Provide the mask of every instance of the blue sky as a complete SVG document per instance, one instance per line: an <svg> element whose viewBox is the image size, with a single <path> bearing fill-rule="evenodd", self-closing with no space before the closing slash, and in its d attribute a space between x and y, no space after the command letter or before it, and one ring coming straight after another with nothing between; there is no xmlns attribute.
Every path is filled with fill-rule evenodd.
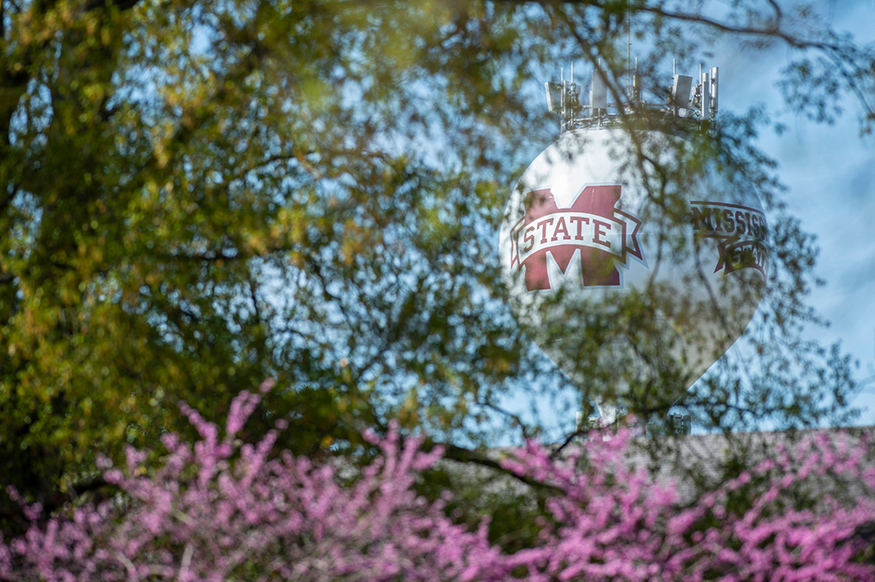
<svg viewBox="0 0 875 582"><path fill-rule="evenodd" d="M733 47L718 47L713 62L721 67L721 107L740 112L755 104L765 104L774 120L783 123L788 129L781 136L765 131L759 140L761 148L780 163L780 178L789 188L785 195L790 211L801 220L805 230L816 235L820 253L816 272L827 284L812 293L811 304L832 322L828 329L816 331L818 339L827 344L840 339L844 348L861 363L855 374L859 380L872 380L864 385L854 404L868 408L859 420L860 424L875 425L875 135L860 139L857 119L860 109L850 97L841 102L846 113L833 125L817 124L787 110L774 83L779 71L790 60L787 48L777 47L765 52L745 52ZM875 2L869 0L852 2L821 2L820 6L830 15L835 29L852 32L859 44L871 46L875 43Z"/></svg>

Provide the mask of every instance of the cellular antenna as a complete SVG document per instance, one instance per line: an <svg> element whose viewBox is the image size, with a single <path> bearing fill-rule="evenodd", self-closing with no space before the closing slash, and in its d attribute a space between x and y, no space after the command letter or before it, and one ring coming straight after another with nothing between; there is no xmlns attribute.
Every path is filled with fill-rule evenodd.
<svg viewBox="0 0 875 582"><path fill-rule="evenodd" d="M632 96L632 76L631 53L631 13L630 2L627 0L627 95Z"/></svg>
<svg viewBox="0 0 875 582"><path fill-rule="evenodd" d="M707 69L700 65L698 76L678 75L676 58L672 62L672 83L665 89L655 93L660 101L647 101L638 67L638 59L634 59L634 70L631 55L631 11L627 20L627 89L625 96L619 95L615 101L609 103L610 76L608 71L602 71L603 61L599 58L592 70L588 99L580 100L581 87L575 83L573 61L570 70L570 79L565 79L564 68L560 68L560 82L545 82L545 93L549 110L559 115L560 134L578 129L597 127L612 127L620 124L620 117L631 114L646 116L663 115L686 119L685 123L690 123L708 126L716 118L718 105L718 67Z"/></svg>

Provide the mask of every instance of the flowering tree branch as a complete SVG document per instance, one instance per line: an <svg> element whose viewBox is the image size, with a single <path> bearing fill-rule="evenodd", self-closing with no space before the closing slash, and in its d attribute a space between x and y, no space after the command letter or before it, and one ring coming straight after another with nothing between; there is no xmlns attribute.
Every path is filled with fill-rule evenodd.
<svg viewBox="0 0 875 582"><path fill-rule="evenodd" d="M875 469L868 462L869 440L820 435L793 447L776 446L775 454L688 505L680 502L676 482L656 480L647 470L631 466L627 455L633 434L625 429L610 438L593 438L556 461L548 448L531 443L500 463L500 468L526 483L551 490L541 515L532 514L541 533L527 547L511 552L490 541L488 515L473 531L447 515L448 493L431 501L414 492L418 476L444 456L441 446L424 453L421 438L402 438L395 427L384 437L364 435L380 454L358 471L351 463L317 462L285 452L271 454L283 420L256 445L239 443L238 435L271 384L266 382L257 393L242 392L233 402L223 431L183 403L182 410L201 436L191 444L170 433L162 439L169 454L152 474L144 470L145 453L129 448L124 470L102 460L105 481L118 487L124 497L59 510L45 520L45 508L18 499L32 525L22 537L0 541L0 580L115 580L509 580L811 580L872 580L875 566L863 560L872 553L866 534L875 522ZM823 484L832 476L853 486L847 490Z"/></svg>

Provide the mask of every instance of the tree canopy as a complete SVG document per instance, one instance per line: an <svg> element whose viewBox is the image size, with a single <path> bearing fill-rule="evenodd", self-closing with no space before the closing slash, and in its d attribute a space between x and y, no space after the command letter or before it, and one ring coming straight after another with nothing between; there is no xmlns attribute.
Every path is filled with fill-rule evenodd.
<svg viewBox="0 0 875 582"><path fill-rule="evenodd" d="M635 40L645 92L650 100L664 100L663 79L673 57L691 68L719 38L757 48L780 42L791 52L781 83L789 105L824 122L836 115L827 96L840 91L857 97L863 133L875 125L873 54L802 5L784 8L777 2L734 2L718 11L707 3L635 0L572 2L382 2L246 0L209 3L192 0L2 0L0 29L0 308L0 475L27 495L45 501L61 499L89 476L98 452L118 456L125 442L148 448L166 430L189 431L175 404L180 400L219 419L238 390L273 375L279 382L247 429L264 433L276 418L289 421L282 447L314 456L358 442L364 426L384 432L391 419L449 445L458 457L499 430L531 437L539 428L503 410L505 394L519 386L546 397L571 383L536 349L509 311L496 256L497 230L511 184L534 155L555 137L556 121L541 107L538 80L554 76L555 63L574 62L603 72L611 95L626 93L626 26ZM786 428L842 418L852 383L846 355L800 338L801 327L818 319L803 302L813 284L814 243L786 211L772 160L756 147L755 136L769 122L766 112L722 113L708 144L678 163L702 163L702 155L743 170L770 211L773 268L760 324L749 335L762 360L757 369L716 374L693 395L708 429L748 428L764 417ZM701 132L674 129L703 144Z"/></svg>

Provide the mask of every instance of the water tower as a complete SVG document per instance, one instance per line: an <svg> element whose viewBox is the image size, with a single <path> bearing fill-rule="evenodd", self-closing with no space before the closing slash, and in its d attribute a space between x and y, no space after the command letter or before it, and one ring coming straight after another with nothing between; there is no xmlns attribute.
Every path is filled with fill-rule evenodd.
<svg viewBox="0 0 875 582"><path fill-rule="evenodd" d="M560 136L527 167L510 194L500 232L500 259L514 314L540 347L598 407L603 422L612 423L622 409L646 415L663 415L736 340L751 320L763 293L769 267L768 226L754 186L741 171L717 156L710 133L716 125L719 69L713 68L694 77L675 74L658 103L644 101L638 76L630 77L629 90L611 101L603 73L593 71L586 100L573 78L546 85L548 107L560 117Z"/></svg>

